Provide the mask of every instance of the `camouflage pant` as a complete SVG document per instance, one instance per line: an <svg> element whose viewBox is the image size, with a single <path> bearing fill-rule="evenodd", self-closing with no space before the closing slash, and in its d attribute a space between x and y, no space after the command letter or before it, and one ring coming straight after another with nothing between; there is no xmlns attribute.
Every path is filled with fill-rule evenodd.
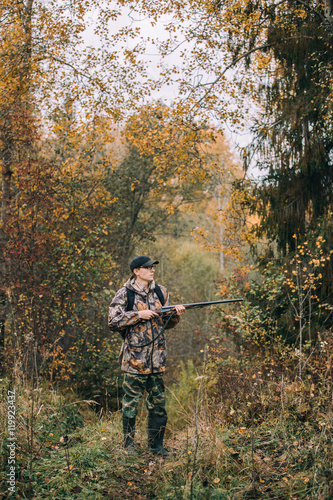
<svg viewBox="0 0 333 500"><path fill-rule="evenodd" d="M146 389L147 392L146 405L149 412L161 416L166 416L165 403L164 383L162 374L137 375L139 374L124 373L123 387L124 393L122 403L122 409L123 415L133 419L137 415L138 409L138 404Z"/></svg>

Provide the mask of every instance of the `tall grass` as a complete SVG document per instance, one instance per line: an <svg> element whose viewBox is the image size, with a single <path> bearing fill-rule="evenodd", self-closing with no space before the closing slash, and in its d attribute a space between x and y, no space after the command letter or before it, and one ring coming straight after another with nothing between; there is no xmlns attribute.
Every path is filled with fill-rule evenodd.
<svg viewBox="0 0 333 500"><path fill-rule="evenodd" d="M291 373L273 377L250 364L246 367L232 359L219 365L206 363L201 367L195 367L193 363L183 364L177 382L169 386L167 398L169 417L166 444L172 455L165 460L147 452L146 411L144 406L140 413L136 438L138 456L128 455L122 446L121 411L101 415L92 401L80 401L72 391L65 393L44 384L34 385L28 381L16 381L16 494L9 493L6 481L8 469L8 441L6 397L2 398L0 408L1 426L4 430L1 440L1 490L7 498L60 499L108 498L113 499L244 499L258 498L327 500L333 497L332 398L332 379L312 375L301 381ZM1 382L3 394L7 394L9 381L5 378ZM318 360L312 359L312 371L319 374Z"/></svg>

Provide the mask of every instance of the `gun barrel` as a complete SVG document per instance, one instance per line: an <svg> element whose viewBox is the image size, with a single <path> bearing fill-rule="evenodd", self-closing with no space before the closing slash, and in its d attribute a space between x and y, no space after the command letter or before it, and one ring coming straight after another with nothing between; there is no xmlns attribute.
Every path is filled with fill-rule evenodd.
<svg viewBox="0 0 333 500"><path fill-rule="evenodd" d="M198 308L213 305L226 303L241 302L244 300L241 298L237 299L229 299L216 301L204 302L193 303L185 304L181 304L187 309L194 308ZM175 308L175 305L171 305L169 306L162 306L160 309L161 312L167 312Z"/></svg>

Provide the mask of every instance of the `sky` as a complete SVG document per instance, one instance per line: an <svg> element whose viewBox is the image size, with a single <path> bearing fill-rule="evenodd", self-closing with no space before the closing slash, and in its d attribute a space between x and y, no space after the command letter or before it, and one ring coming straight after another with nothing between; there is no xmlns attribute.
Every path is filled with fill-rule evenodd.
<svg viewBox="0 0 333 500"><path fill-rule="evenodd" d="M143 17L136 13L131 12L129 7L124 7L122 13L117 20L109 23L109 33L111 35L126 27L138 28L141 34L136 38L128 37L126 48L133 49L140 40L141 35L145 43L146 49L143 58L147 65L148 76L157 80L160 75L161 65L182 65L182 59L180 55L180 50L174 52L162 60L156 46L154 46L150 41L157 38L161 41L167 40L170 36L165 27L170 20L170 16L163 16L155 23L148 17ZM252 138L250 131L250 124L242 130L233 128L227 123L220 123L212 114L211 119L212 124L222 129L231 147L237 155L239 148L244 148L249 144ZM158 90L152 90L150 97L151 100L161 100L169 105L178 98L178 83L174 82L172 84L164 85ZM90 21L91 25L86 31L84 35L85 42L89 45L98 46L100 43L99 37L94 32L95 25L94 20L98 13L96 12L91 15ZM256 179L260 177L260 173L254 164L249 170L248 174L251 178ZM192 47L188 44L187 50ZM119 44L119 52L121 52L121 48Z"/></svg>

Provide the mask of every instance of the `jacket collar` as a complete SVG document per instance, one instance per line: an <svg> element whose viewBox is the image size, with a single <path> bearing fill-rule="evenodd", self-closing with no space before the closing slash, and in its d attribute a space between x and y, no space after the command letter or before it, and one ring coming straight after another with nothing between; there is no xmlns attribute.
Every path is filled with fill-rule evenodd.
<svg viewBox="0 0 333 500"><path fill-rule="evenodd" d="M146 291L145 291L135 284L135 278L130 278L125 284L124 286L129 289L133 290L136 293L144 297L145 295L146 297ZM149 293L155 289L155 281L153 280L150 284L148 292Z"/></svg>

